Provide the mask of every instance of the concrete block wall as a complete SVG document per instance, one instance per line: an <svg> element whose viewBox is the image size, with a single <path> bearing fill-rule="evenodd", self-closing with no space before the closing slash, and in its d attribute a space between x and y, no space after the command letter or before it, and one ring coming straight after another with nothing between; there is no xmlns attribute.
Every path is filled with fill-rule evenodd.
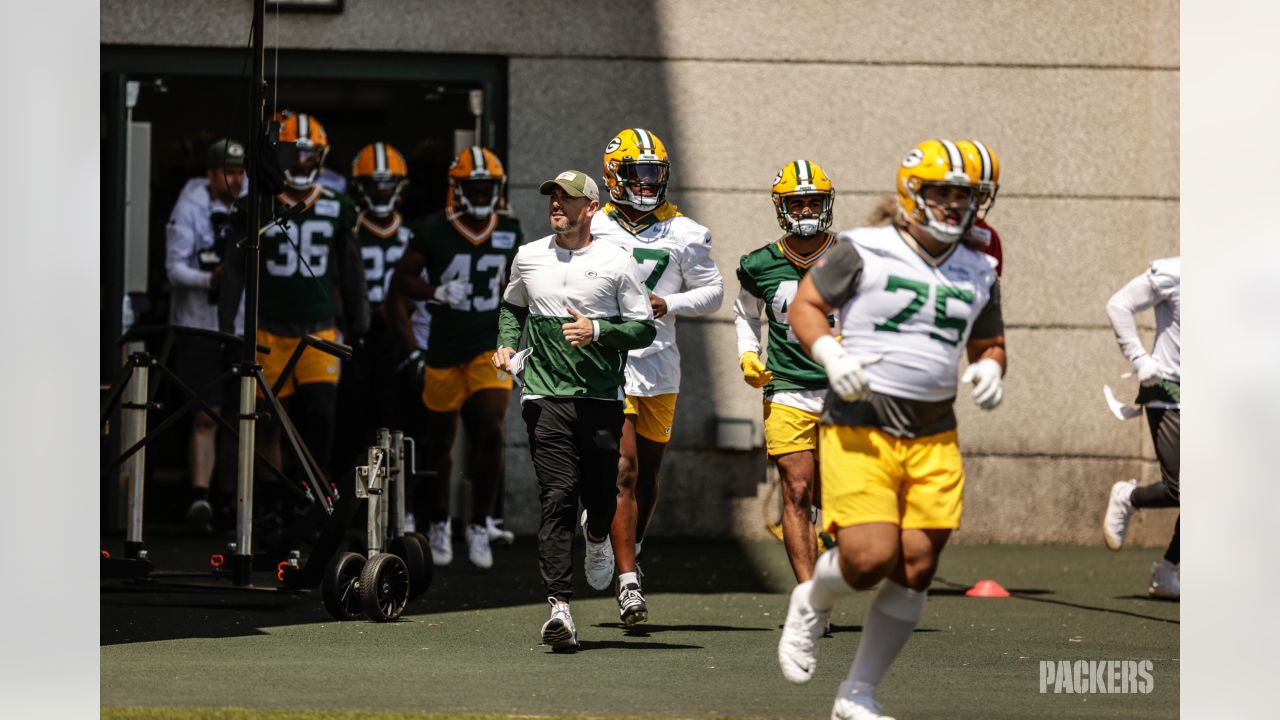
<svg viewBox="0 0 1280 720"><path fill-rule="evenodd" d="M760 398L740 380L730 317L738 257L779 236L767 188L781 164L802 157L821 163L837 186L836 226L856 226L892 184L897 161L918 140L938 136L981 139L1000 153L1003 189L989 219L1005 243L1004 307L1010 356L1005 403L993 413L978 413L963 390L958 402L969 483L961 542L1096 542L1107 489L1116 479L1158 477L1145 424L1115 421L1102 404L1102 383L1131 389L1102 308L1109 295L1153 259L1177 253L1179 196L1179 25L1177 0L1054 2L1050 0L991 0L978 5L926 0L905 5L889 0L795 4L728 1L560 4L542 0L480 0L465 3L411 0L348 0L341 15L281 15L278 37L285 48L506 55L509 69L509 167L513 206L532 237L547 228L538 182L570 166L598 175L602 147L621 127L644 126L664 139L673 157L672 199L714 233L714 257L726 276L726 304L711 317L681 320L684 386L663 478L663 500L653 527L654 534L762 536L763 453L715 451L711 429L715 415L760 418ZM239 47L248 31L249 3L217 0L195 4L132 0L102 1L102 43ZM536 524L536 495L518 408L509 415L507 502L510 527L528 533ZM1141 513L1133 540L1156 545L1166 542L1174 511Z"/></svg>

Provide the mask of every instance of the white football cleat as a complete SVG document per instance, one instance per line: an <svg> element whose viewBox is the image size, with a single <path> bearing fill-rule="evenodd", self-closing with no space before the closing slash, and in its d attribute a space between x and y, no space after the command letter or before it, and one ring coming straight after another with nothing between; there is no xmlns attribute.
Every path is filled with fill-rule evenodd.
<svg viewBox="0 0 1280 720"><path fill-rule="evenodd" d="M503 526L503 519L486 516L486 530L491 543L495 542L507 545L512 545L515 540L515 536L513 532L506 530Z"/></svg>
<svg viewBox="0 0 1280 720"><path fill-rule="evenodd" d="M1107 547L1113 551L1117 551L1121 549L1135 509L1131 503L1131 495L1137 484L1135 478L1130 480L1116 482L1112 487L1103 523L1104 539Z"/></svg>
<svg viewBox="0 0 1280 720"><path fill-rule="evenodd" d="M1177 572L1177 567L1165 559L1161 560L1152 564L1152 577L1147 592L1150 597L1155 598L1180 600L1180 584Z"/></svg>
<svg viewBox="0 0 1280 720"><path fill-rule="evenodd" d="M451 539L451 519L440 522L431 522L429 525L428 538L434 566L446 566L450 564L453 558Z"/></svg>
<svg viewBox="0 0 1280 720"><path fill-rule="evenodd" d="M552 608L551 615L548 621L542 625L541 632L542 643L551 647L553 651L564 651L576 649L579 645L576 636L576 627L570 612L570 604L551 597L547 599Z"/></svg>
<svg viewBox="0 0 1280 720"><path fill-rule="evenodd" d="M867 684L846 680L840 686L831 714L831 720L894 720L893 718L882 714L881 706L874 698L875 687Z"/></svg>
<svg viewBox="0 0 1280 720"><path fill-rule="evenodd" d="M589 585L596 590L604 590L610 587L612 581L614 569L614 558L610 539L607 535L601 542L593 542L588 538L587 523L587 514L585 509L581 516L581 524L583 531L586 549L584 563L586 579Z"/></svg>
<svg viewBox="0 0 1280 720"><path fill-rule="evenodd" d="M480 569L490 569L494 563L487 530L485 526L473 524L469 524L464 531L468 548L468 560L476 567Z"/></svg>
<svg viewBox="0 0 1280 720"><path fill-rule="evenodd" d="M793 683L802 684L810 681L816 667L817 643L827 625L830 611L818 612L809 603L809 593L813 583L811 579L798 584L791 594L786 618L778 647L778 661L784 677Z"/></svg>

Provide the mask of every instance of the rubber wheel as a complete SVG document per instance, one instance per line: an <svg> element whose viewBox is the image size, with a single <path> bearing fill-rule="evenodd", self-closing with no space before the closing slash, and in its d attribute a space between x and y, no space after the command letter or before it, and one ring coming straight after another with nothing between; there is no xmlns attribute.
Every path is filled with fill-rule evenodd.
<svg viewBox="0 0 1280 720"><path fill-rule="evenodd" d="M366 564L365 556L355 553L347 552L335 555L326 568L321 584L321 590L324 606L333 617L339 620L355 620L363 615L363 605L360 587L361 574Z"/></svg>
<svg viewBox="0 0 1280 720"><path fill-rule="evenodd" d="M434 566L433 558L428 538L423 534L417 531L406 533L406 536L414 538L420 548L424 562L424 574L425 580L422 584L414 586L412 598L420 596L429 590L434 576Z"/></svg>
<svg viewBox="0 0 1280 720"><path fill-rule="evenodd" d="M407 534L401 537L393 538L388 547L389 552L400 557L404 560L409 572L410 582L408 599L412 601L424 593L429 584L422 547L414 537Z"/></svg>
<svg viewBox="0 0 1280 720"><path fill-rule="evenodd" d="M360 594L365 613L372 620L380 622L392 622L399 618L408 602L410 579L407 565L399 556L389 553L380 553L369 559L365 565L360 577Z"/></svg>

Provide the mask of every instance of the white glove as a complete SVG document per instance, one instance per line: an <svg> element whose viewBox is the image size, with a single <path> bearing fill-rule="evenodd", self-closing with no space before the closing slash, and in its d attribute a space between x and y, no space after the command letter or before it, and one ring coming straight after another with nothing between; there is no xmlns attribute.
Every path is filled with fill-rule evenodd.
<svg viewBox="0 0 1280 720"><path fill-rule="evenodd" d="M1132 365L1136 372L1138 380L1142 386L1157 386L1164 376L1172 376L1173 372L1156 361L1149 355L1143 355L1133 361Z"/></svg>
<svg viewBox="0 0 1280 720"><path fill-rule="evenodd" d="M442 285L437 286L433 295L433 299L440 303L448 305L455 308L462 304L466 301L467 289L467 283L459 279L454 279Z"/></svg>
<svg viewBox="0 0 1280 720"><path fill-rule="evenodd" d="M972 395L976 405L985 410L990 410L999 405L1003 398L1002 379L1002 368L998 362L990 358L986 358L969 365L962 377L962 383L973 383Z"/></svg>
<svg viewBox="0 0 1280 720"><path fill-rule="evenodd" d="M869 389L869 383L863 368L882 360L882 354L855 355L846 351L834 337L825 334L815 342L810 351L815 360L825 368L830 388L843 400L852 402L860 399L866 395Z"/></svg>

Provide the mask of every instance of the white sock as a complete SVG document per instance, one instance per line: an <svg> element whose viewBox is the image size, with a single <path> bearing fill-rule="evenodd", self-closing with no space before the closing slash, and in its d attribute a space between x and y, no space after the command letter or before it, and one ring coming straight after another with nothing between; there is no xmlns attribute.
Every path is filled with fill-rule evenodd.
<svg viewBox="0 0 1280 720"><path fill-rule="evenodd" d="M816 563L810 593L810 605L819 611L828 611L833 607L837 598L854 593L854 588L847 583L839 567L838 558L839 548L831 548L819 556Z"/></svg>
<svg viewBox="0 0 1280 720"><path fill-rule="evenodd" d="M877 686L910 637L913 630L922 616L927 598L927 591L914 591L887 579L882 584L871 604L864 619L862 636L848 677L849 681L871 686Z"/></svg>
<svg viewBox="0 0 1280 720"><path fill-rule="evenodd" d="M638 576L636 572L625 572L618 575L619 588L624 587L630 584L639 584Z"/></svg>

